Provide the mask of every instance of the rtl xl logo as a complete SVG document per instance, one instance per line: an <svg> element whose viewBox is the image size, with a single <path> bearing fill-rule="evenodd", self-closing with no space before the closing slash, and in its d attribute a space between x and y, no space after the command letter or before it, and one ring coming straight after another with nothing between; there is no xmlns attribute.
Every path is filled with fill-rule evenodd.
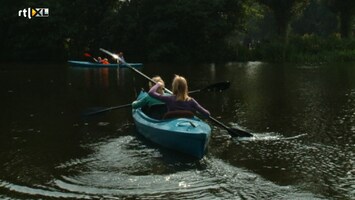
<svg viewBox="0 0 355 200"><path fill-rule="evenodd" d="M21 16L26 18L26 17L30 19L33 17L49 17L49 8L26 8L22 10L19 10L18 12L18 16L21 17Z"/></svg>

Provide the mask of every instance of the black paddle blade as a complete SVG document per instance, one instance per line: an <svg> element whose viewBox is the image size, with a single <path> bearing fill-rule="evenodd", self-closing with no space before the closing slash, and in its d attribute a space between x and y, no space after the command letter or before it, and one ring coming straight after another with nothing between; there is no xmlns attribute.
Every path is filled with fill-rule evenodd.
<svg viewBox="0 0 355 200"><path fill-rule="evenodd" d="M252 137L254 136L250 133L246 131L241 128L231 128L227 126L221 122L211 116L209 116L209 119L223 128L228 131L229 134L233 137Z"/></svg>
<svg viewBox="0 0 355 200"><path fill-rule="evenodd" d="M252 137L254 136L250 133L244 130L236 128L229 128L228 131L231 136L236 137Z"/></svg>
<svg viewBox="0 0 355 200"><path fill-rule="evenodd" d="M203 91L222 91L228 89L230 86L230 82L228 81L224 81L226 82L220 82L212 84L200 90Z"/></svg>

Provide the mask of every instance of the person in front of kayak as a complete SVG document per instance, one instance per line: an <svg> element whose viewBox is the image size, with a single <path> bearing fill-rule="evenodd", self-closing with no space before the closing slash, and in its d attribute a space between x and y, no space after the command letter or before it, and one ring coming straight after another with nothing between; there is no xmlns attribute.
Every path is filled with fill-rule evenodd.
<svg viewBox="0 0 355 200"><path fill-rule="evenodd" d="M137 100L132 103L132 107L133 109L142 108L142 111L149 116L156 119L161 119L166 112L167 112L167 108L164 102L150 96L151 95L147 95L141 99ZM165 84L161 77L159 76L155 76L151 79L156 82L159 82L161 86L157 88L157 93L160 95L166 95L168 94L164 94L164 90L163 89L165 85ZM149 87L150 89L153 85L150 81L149 83Z"/></svg>
<svg viewBox="0 0 355 200"><path fill-rule="evenodd" d="M164 87L161 83L157 82L150 90L148 94L153 97L162 101L166 103L169 112L180 111L189 111L193 113L197 112L201 114L205 117L209 117L210 116L210 112L204 108L193 98L189 96L188 95L188 85L186 80L183 76L176 75L175 76L172 83L172 89L173 95L169 96L163 95L158 92L158 89ZM176 115L179 117L179 114Z"/></svg>

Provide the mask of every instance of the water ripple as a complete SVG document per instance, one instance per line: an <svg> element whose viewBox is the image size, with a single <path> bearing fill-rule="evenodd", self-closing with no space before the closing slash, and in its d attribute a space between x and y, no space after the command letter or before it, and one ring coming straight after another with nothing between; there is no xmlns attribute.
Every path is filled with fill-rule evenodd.
<svg viewBox="0 0 355 200"><path fill-rule="evenodd" d="M48 188L41 186L37 187L31 187L27 186L17 185L4 181L0 181L0 188L1 190L5 190L13 192L15 192L18 194L23 194L27 196L31 196L32 198L36 197L37 198L49 198L47 197L62 199L60 198L75 199L91 199L91 197L86 195L84 195L84 193L79 194L77 193L72 193L56 191L51 189L52 188Z"/></svg>

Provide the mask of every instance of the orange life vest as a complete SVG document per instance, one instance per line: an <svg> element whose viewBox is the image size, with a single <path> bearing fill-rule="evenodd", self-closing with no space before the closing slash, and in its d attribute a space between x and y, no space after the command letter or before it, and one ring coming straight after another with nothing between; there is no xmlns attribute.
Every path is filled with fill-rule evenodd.
<svg viewBox="0 0 355 200"><path fill-rule="evenodd" d="M111 64L109 62L105 60L101 60L101 62L100 60L101 64Z"/></svg>

